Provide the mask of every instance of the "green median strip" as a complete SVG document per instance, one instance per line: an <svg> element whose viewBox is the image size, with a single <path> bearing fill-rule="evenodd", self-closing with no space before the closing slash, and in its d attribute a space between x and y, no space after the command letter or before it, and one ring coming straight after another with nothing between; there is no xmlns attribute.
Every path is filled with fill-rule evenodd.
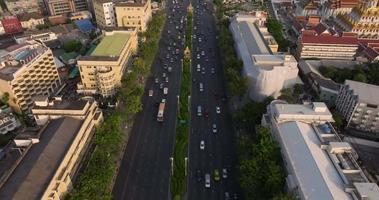
<svg viewBox="0 0 379 200"><path fill-rule="evenodd" d="M190 117L190 103L191 77L191 63L190 58L185 57L183 61L183 67L182 78L180 87L179 102L179 112L177 118L176 138L175 143L173 159L173 173L171 177L171 193L174 200L179 200L186 191L186 161L188 145L188 136L190 128L190 123L189 125ZM187 15L186 36L185 35L186 40L185 45L191 50L192 46L191 42L192 28L192 13L189 12Z"/></svg>
<svg viewBox="0 0 379 200"><path fill-rule="evenodd" d="M123 78L122 85L118 94L118 98L123 106L119 109L113 111L104 117L104 121L102 125L98 127L94 135L93 141L93 150L89 154L83 165L83 169L78 174L77 179L73 185L73 190L67 195L67 199L89 199L93 200L102 199L100 200L112 199L112 189L113 183L117 170L117 162L122 152L122 145L126 136L123 132L123 126L135 114L142 109L141 98L144 92L143 86L139 84L138 78L141 76L147 77L150 73L150 68L155 56L158 51L161 34L166 18L164 12L160 11L152 17L152 21L148 24L148 30L141 35L147 39L141 46L139 50L139 58L132 64L132 73L126 73Z"/></svg>

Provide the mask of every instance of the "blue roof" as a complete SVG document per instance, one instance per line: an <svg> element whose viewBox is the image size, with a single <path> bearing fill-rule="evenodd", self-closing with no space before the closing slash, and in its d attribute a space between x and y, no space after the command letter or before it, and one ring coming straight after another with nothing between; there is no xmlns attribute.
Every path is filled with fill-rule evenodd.
<svg viewBox="0 0 379 200"><path fill-rule="evenodd" d="M82 19L84 20L78 20L74 22L77 27L78 27L80 31L84 33L88 33L95 29L95 28L91 22L87 19Z"/></svg>

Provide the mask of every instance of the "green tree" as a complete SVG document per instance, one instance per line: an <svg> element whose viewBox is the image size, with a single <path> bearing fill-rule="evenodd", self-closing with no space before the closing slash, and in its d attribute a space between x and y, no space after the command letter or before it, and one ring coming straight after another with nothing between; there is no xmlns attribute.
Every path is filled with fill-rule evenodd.
<svg viewBox="0 0 379 200"><path fill-rule="evenodd" d="M283 170L281 166L281 159L280 150L276 142L272 138L268 129L263 127L259 126L256 130L257 139L252 148L252 156L242 158L240 166L240 183L246 194L247 199L268 199L272 198L276 194L280 194L284 187L284 174Z"/></svg>
<svg viewBox="0 0 379 200"><path fill-rule="evenodd" d="M287 101L289 103L296 103L298 96L295 95L290 88L285 88L281 90L281 95L277 98L279 99Z"/></svg>
<svg viewBox="0 0 379 200"><path fill-rule="evenodd" d="M367 82L367 78L365 74L361 73L357 73L359 74L355 74L353 80L366 83Z"/></svg>
<svg viewBox="0 0 379 200"><path fill-rule="evenodd" d="M9 99L9 95L10 96L8 92L7 92L3 93L3 94L1 98L1 100L4 104L8 104Z"/></svg>
<svg viewBox="0 0 379 200"><path fill-rule="evenodd" d="M66 52L71 52L75 51L76 52L80 52L80 51L82 47L82 45L80 41L76 40L72 40L70 41L69 41L65 43L64 43L63 47Z"/></svg>
<svg viewBox="0 0 379 200"><path fill-rule="evenodd" d="M295 200L295 198L288 194L285 194L281 193L276 195L271 199L274 200Z"/></svg>
<svg viewBox="0 0 379 200"><path fill-rule="evenodd" d="M341 128L342 128L344 123L344 119L342 115L339 113L335 111L332 112L332 113L334 121L335 121L334 123L336 127Z"/></svg>

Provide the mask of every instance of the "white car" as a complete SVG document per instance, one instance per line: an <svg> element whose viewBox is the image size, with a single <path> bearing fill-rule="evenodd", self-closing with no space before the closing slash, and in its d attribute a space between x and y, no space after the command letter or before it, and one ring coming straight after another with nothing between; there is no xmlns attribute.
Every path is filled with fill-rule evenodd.
<svg viewBox="0 0 379 200"><path fill-rule="evenodd" d="M197 54L197 59L200 59L200 54Z"/></svg>
<svg viewBox="0 0 379 200"><path fill-rule="evenodd" d="M197 72L200 72L201 71L201 67L200 64L197 64Z"/></svg>
<svg viewBox="0 0 379 200"><path fill-rule="evenodd" d="M153 95L153 90L149 90L149 97L152 97Z"/></svg>
<svg viewBox="0 0 379 200"><path fill-rule="evenodd" d="M205 56L205 52L203 50L201 53L202 56Z"/></svg>
<svg viewBox="0 0 379 200"><path fill-rule="evenodd" d="M226 179L228 177L228 173L226 168L223 168L222 171L222 178Z"/></svg>
<svg viewBox="0 0 379 200"><path fill-rule="evenodd" d="M168 93L168 88L166 87L164 87L163 91L164 95L167 95Z"/></svg>
<svg viewBox="0 0 379 200"><path fill-rule="evenodd" d="M213 133L217 133L217 125L216 124L212 124L212 131Z"/></svg>
<svg viewBox="0 0 379 200"><path fill-rule="evenodd" d="M201 139L200 145L200 149L203 150L205 149L205 142L202 140Z"/></svg>
<svg viewBox="0 0 379 200"><path fill-rule="evenodd" d="M220 107L216 107L216 113L219 114L221 113Z"/></svg>

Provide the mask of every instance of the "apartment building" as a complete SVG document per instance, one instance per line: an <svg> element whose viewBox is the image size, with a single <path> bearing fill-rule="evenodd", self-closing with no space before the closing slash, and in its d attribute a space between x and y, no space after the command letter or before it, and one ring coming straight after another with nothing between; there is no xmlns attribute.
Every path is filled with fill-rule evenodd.
<svg viewBox="0 0 379 200"><path fill-rule="evenodd" d="M6 4L8 11L15 15L18 14L25 13L36 12L40 13L41 11L40 9L38 0L4 0L5 5Z"/></svg>
<svg viewBox="0 0 379 200"><path fill-rule="evenodd" d="M238 57L243 61L243 75L248 79L249 85L249 97L256 101L262 101L268 96L279 97L281 89L290 87L296 84L298 71L297 62L293 56L281 54L272 54L276 52L278 47L276 42L268 32L265 27L260 27L255 23L259 23L259 22L256 16L249 17L245 15L238 15L233 18L229 28L233 36Z"/></svg>
<svg viewBox="0 0 379 200"><path fill-rule="evenodd" d="M89 56L84 56L78 59L77 62L81 77L81 83L78 84L78 93L95 94L99 94L105 97L114 95L121 84L121 80L128 65L131 57L137 50L137 29L131 29L129 30L116 30L105 32L104 38L102 40L95 49Z"/></svg>
<svg viewBox="0 0 379 200"><path fill-rule="evenodd" d="M378 199L379 195L379 188L377 184L370 182L357 163L358 155L349 143L343 142L330 123L334 121L331 113L323 102L314 102L310 104L289 104L280 100L275 100L267 108L267 114L263 115L262 120L262 125L270 129L272 136L279 144L283 160L283 164L286 170L286 183L287 191L294 196L295 199L308 200L353 200Z"/></svg>
<svg viewBox="0 0 379 200"><path fill-rule="evenodd" d="M333 59L340 60L353 60L359 45L358 44L358 40L357 36L351 36L346 33L339 37L332 36L327 34L316 35L303 32L299 38L297 44L297 49L296 56L298 59L303 58Z"/></svg>
<svg viewBox="0 0 379 200"><path fill-rule="evenodd" d="M83 11L88 10L87 0L44 0L46 6L49 14L50 16L65 14L75 12Z"/></svg>
<svg viewBox="0 0 379 200"><path fill-rule="evenodd" d="M107 27L115 27L116 25L116 19L115 15L114 4L112 0L95 0L93 3L94 10L96 19L96 24L97 22L98 27L102 28Z"/></svg>
<svg viewBox="0 0 379 200"><path fill-rule="evenodd" d="M120 2L115 4L115 9L117 24L118 27L137 28L138 31L145 31L147 28L148 22L151 20L152 16L151 4L151 0L146 0L148 1L140 0L142 1L130 2Z"/></svg>
<svg viewBox="0 0 379 200"><path fill-rule="evenodd" d="M51 95L61 86L61 82L53 56L52 51L43 44L36 41L27 41L27 42L6 48L7 54L0 58L1 61L0 66L0 95L7 93L9 94L9 105L18 113L24 112L28 113L33 104L32 98L37 95Z"/></svg>
<svg viewBox="0 0 379 200"><path fill-rule="evenodd" d="M92 137L96 126L100 124L103 118L102 112L98 107L96 102L84 101L85 100L73 101L63 100L60 98L49 99L42 97L37 97L32 112L38 124L42 126L38 132L27 132L19 134L14 140L7 152L10 156L6 157L7 165L11 165L4 173L4 178L0 180L0 199L58 200L63 199L66 193L72 189L72 183ZM18 153L11 154L13 149L17 149ZM4 167L0 165L0 171Z"/></svg>
<svg viewBox="0 0 379 200"><path fill-rule="evenodd" d="M372 133L372 135L378 135L379 131L379 86L364 83L350 80L346 80L343 86L342 85L337 98L336 103L336 108L343 116L346 122L348 128L352 128L366 132Z"/></svg>

